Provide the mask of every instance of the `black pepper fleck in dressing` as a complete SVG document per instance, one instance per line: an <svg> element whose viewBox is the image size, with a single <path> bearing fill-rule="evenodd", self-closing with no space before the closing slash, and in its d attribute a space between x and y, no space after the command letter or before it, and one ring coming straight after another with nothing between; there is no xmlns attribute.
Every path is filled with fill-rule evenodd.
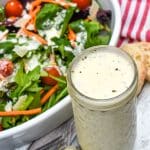
<svg viewBox="0 0 150 150"><path fill-rule="evenodd" d="M118 92L116 90L112 90L113 93Z"/></svg>

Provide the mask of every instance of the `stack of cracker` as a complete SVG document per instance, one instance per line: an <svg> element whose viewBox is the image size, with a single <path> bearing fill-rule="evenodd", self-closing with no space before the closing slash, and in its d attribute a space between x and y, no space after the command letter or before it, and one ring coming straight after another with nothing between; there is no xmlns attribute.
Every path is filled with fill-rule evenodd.
<svg viewBox="0 0 150 150"><path fill-rule="evenodd" d="M121 47L121 49L125 50L128 54L129 53L134 60L137 66L138 72L138 76L139 74L138 79L139 80L138 87L138 94L140 93L145 82L146 81L150 82L150 43L148 42L136 42L134 43L126 44Z"/></svg>

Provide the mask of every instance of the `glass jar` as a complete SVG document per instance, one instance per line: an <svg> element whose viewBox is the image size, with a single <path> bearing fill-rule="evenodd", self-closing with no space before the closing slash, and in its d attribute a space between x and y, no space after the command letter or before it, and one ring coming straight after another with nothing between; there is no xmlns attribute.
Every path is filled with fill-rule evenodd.
<svg viewBox="0 0 150 150"><path fill-rule="evenodd" d="M76 128L78 140L82 150L133 150L134 143L136 135L136 102L137 80L138 76L137 73L137 69L135 64L131 57L125 52L117 48L113 47L101 47L97 47L89 48L76 57L71 64L68 70L67 78L68 84L68 90L71 97ZM76 69L73 70L74 66L78 63L80 64L81 59L86 56L90 55L96 51L96 50L101 51L106 51L112 53L118 53L119 57L125 58L128 62L129 66L133 69L133 78L131 83L127 89L118 95L104 99L92 98L92 96L88 96L81 91L79 87L76 87L74 81L73 83L72 74ZM79 83L81 79L82 80L79 76ZM91 88L90 86L89 84L89 88ZM112 79L113 81L113 76Z"/></svg>

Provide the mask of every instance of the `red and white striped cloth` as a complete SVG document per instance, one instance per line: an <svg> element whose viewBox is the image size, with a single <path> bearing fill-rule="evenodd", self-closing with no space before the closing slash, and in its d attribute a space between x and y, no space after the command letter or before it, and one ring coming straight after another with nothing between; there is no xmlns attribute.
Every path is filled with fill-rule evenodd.
<svg viewBox="0 0 150 150"><path fill-rule="evenodd" d="M150 0L118 0L121 8L122 19L121 36L118 42L118 46L119 46L125 43L129 43L135 41L149 41L150 43Z"/></svg>

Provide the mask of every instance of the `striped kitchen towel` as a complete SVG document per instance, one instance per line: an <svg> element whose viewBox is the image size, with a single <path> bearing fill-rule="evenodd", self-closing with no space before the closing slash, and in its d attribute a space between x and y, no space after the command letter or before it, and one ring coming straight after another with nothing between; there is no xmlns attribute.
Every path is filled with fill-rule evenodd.
<svg viewBox="0 0 150 150"><path fill-rule="evenodd" d="M150 0L119 0L120 8L121 6L122 22L121 33L120 38L118 42L118 46L119 46L125 43L129 43L135 41L149 41L150 43Z"/></svg>

